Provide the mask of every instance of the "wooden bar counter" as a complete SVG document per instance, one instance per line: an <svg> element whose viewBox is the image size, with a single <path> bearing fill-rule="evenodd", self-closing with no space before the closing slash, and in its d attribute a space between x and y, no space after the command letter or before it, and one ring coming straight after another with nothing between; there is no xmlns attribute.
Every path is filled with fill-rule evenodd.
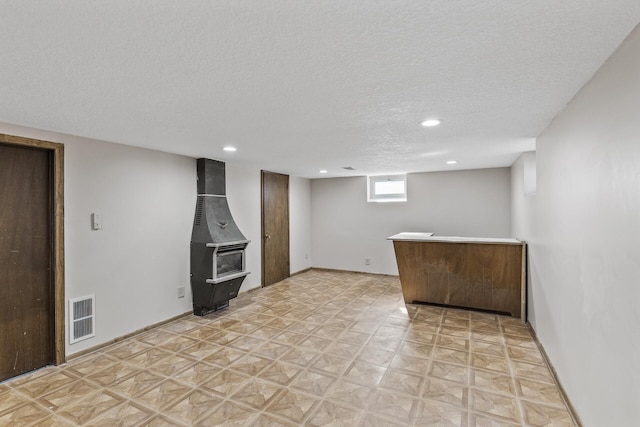
<svg viewBox="0 0 640 427"><path fill-rule="evenodd" d="M404 299L406 303L431 303L508 313L512 316L526 320L526 280L525 276L526 256L526 244L516 239L452 237L444 236L433 236L433 233L401 233L387 238L393 241Z"/></svg>

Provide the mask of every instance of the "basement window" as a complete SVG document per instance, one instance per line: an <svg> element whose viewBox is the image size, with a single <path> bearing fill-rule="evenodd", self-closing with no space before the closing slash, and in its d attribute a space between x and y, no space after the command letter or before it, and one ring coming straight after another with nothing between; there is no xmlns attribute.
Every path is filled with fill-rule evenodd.
<svg viewBox="0 0 640 427"><path fill-rule="evenodd" d="M407 191L406 174L401 174L399 175L393 175L371 176L367 176L367 184L368 202L407 202Z"/></svg>

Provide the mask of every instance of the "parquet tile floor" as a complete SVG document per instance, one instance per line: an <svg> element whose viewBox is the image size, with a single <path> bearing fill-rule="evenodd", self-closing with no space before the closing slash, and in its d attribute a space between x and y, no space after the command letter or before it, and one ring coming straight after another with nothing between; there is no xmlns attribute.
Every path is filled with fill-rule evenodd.
<svg viewBox="0 0 640 427"><path fill-rule="evenodd" d="M232 301L229 308L205 317L187 316L55 367L48 367L0 384L0 425L5 426L329 426L575 426L554 380L526 326L517 319L491 314L422 305L407 305L403 302L398 277L312 270L269 287L245 293Z"/></svg>

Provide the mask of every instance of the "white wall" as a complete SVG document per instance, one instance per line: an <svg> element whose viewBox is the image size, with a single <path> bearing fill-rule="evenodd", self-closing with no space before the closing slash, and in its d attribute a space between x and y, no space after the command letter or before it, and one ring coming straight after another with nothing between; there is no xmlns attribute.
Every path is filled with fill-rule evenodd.
<svg viewBox="0 0 640 427"><path fill-rule="evenodd" d="M227 197L231 212L239 228L251 242L247 249L247 270L251 272L244 281L240 291L244 292L261 286L261 203L260 170L239 165L231 162L226 162L226 171ZM290 242L290 272L295 273L311 267L310 200L310 183L308 179L291 176L289 184Z"/></svg>
<svg viewBox="0 0 640 427"><path fill-rule="evenodd" d="M195 161L189 158L101 142L65 140L65 239L66 261L66 299L92 294L96 295L96 338L68 346L67 352L72 353L188 311L191 307L189 275L189 242L195 204ZM91 231L90 214L95 211L104 214L104 229L97 231ZM177 299L177 286L184 286L187 292L185 298Z"/></svg>
<svg viewBox="0 0 640 427"><path fill-rule="evenodd" d="M313 266L317 267L398 275L392 243L386 237L405 231L432 231L439 235L479 237L510 237L510 168L490 169L408 174L407 179L408 201L403 203L368 203L366 199L366 177L319 179L311 180L311 233ZM367 266L364 262L365 258L371 258L371 264Z"/></svg>
<svg viewBox="0 0 640 427"><path fill-rule="evenodd" d="M525 171L528 164L535 167L536 161L536 156L535 152L525 152L514 163L511 168L511 236L527 241L527 238L534 235L535 221L534 223L536 195L527 195L525 182L527 177ZM533 287L533 278L536 274L530 262L527 278L528 286L527 285L529 307L527 311L528 315L528 321L535 326L535 311L531 308L533 297L532 293ZM532 255L529 253L529 261Z"/></svg>
<svg viewBox="0 0 640 427"><path fill-rule="evenodd" d="M70 355L191 310L192 306L189 273L189 246L196 199L196 161L186 157L0 123L0 133L64 143L65 147L65 223L66 299L96 294L96 337L71 345L67 342L66 353ZM247 250L247 268L251 273L243 283L241 291L261 286L260 170L226 162L227 197L232 214L240 229L251 242ZM292 237L292 247L308 247L308 225L298 218L296 233ZM104 230L91 231L90 216L93 211L104 214ZM304 188L292 194L292 203L301 213L305 202ZM177 286L186 286L186 298L177 299ZM295 236L302 236L300 244Z"/></svg>
<svg viewBox="0 0 640 427"><path fill-rule="evenodd" d="M241 231L250 242L246 251L246 270L251 272L245 279L239 292L243 292L261 286L261 203L260 170L248 167L231 162L226 162L226 183L227 199L233 218Z"/></svg>
<svg viewBox="0 0 640 427"><path fill-rule="evenodd" d="M185 157L4 124L0 124L1 133L65 143L65 299L96 294L96 337L71 345L67 343L66 354L72 354L185 312L191 309L189 274L189 244L196 198L195 160ZM91 231L90 215L93 211L104 214L104 229ZM177 286L185 286L188 295L181 299L177 298Z"/></svg>
<svg viewBox="0 0 640 427"><path fill-rule="evenodd" d="M514 230L529 241L532 278L529 312L533 314L532 324L573 404L585 426L636 426L640 417L640 253L640 73L640 28L639 26L541 135L537 141L537 193L533 205L514 208Z"/></svg>
<svg viewBox="0 0 640 427"><path fill-rule="evenodd" d="M532 234L534 224L533 219L536 198L535 195L527 195L525 187L525 168L526 164L535 164L536 152L525 152L515 161L511 168L511 235L515 237L519 237Z"/></svg>
<svg viewBox="0 0 640 427"><path fill-rule="evenodd" d="M290 273L293 274L304 270L310 268L312 264L311 253L311 191L310 180L308 179L291 176L289 182L289 203L290 225Z"/></svg>

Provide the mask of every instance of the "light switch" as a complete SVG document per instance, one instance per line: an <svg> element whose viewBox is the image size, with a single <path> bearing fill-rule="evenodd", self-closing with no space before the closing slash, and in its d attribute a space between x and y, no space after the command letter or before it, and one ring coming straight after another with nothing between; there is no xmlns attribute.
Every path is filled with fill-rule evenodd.
<svg viewBox="0 0 640 427"><path fill-rule="evenodd" d="M103 226L103 214L101 213L92 213L91 217L92 221L92 230L101 230Z"/></svg>

